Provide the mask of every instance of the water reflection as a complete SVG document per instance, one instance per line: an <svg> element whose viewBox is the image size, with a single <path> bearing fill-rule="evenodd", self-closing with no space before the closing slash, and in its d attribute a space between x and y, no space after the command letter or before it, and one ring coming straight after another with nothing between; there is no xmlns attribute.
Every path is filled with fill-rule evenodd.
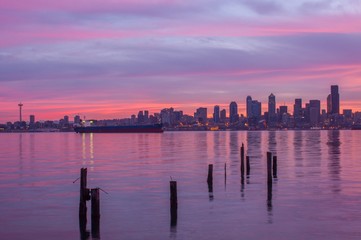
<svg viewBox="0 0 361 240"><path fill-rule="evenodd" d="M248 157L249 155L251 159L256 158L261 158L262 156L261 150L262 136L262 132L258 131L247 131L246 137L247 145L246 154Z"/></svg>
<svg viewBox="0 0 361 240"><path fill-rule="evenodd" d="M230 151L231 155L238 155L239 153L238 132L236 131L230 131L229 139L230 141L229 140Z"/></svg>
<svg viewBox="0 0 361 240"><path fill-rule="evenodd" d="M305 136L305 150L304 150L307 166L307 171L305 174L309 176L319 176L321 173L321 155L322 157L321 150L321 131L311 131L306 135Z"/></svg>
<svg viewBox="0 0 361 240"><path fill-rule="evenodd" d="M277 144L276 135L276 131L269 131L268 134L268 151L269 151L275 154L277 153Z"/></svg>
<svg viewBox="0 0 361 240"><path fill-rule="evenodd" d="M293 153L294 153L295 166L294 170L297 177L302 177L304 176L303 167L303 139L304 139L303 135L303 131L294 131L293 134L293 143L294 149Z"/></svg>
<svg viewBox="0 0 361 240"><path fill-rule="evenodd" d="M88 159L89 161L89 167L92 172L94 169L94 135L93 133L85 134L87 133L82 133L82 154L83 164L84 166L87 165ZM89 146L87 146L87 137L89 137ZM88 147L89 149L89 154L88 152ZM89 155L89 159L88 158L88 153Z"/></svg>
<svg viewBox="0 0 361 240"><path fill-rule="evenodd" d="M272 196L273 192L272 194L273 188L272 183L268 183L267 186L267 209L268 223L271 224L273 223L273 211Z"/></svg>
<svg viewBox="0 0 361 240"><path fill-rule="evenodd" d="M329 161L328 165L329 171L330 180L332 181L332 187L331 185L332 192L337 193L341 192L340 179L341 181L340 175L341 171L340 158L341 152L340 147L341 143L340 138L340 131L336 130L332 130L334 131L328 131L327 133L328 139L327 143L328 147L328 157Z"/></svg>
<svg viewBox="0 0 361 240"><path fill-rule="evenodd" d="M23 134L21 133L18 134L19 138L18 142L19 146L19 150L18 152L19 154L19 159L22 167L23 153Z"/></svg>

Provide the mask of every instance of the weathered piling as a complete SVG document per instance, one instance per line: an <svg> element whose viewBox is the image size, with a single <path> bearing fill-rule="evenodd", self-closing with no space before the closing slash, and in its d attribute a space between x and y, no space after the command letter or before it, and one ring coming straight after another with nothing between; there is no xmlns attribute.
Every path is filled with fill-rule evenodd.
<svg viewBox="0 0 361 240"><path fill-rule="evenodd" d="M86 217L87 212L86 201L89 200L89 189L87 189L87 168L81 168L80 173L81 174L80 181L80 194L79 213L79 217Z"/></svg>
<svg viewBox="0 0 361 240"><path fill-rule="evenodd" d="M248 156L246 156L246 175L249 176L250 174L250 157Z"/></svg>
<svg viewBox="0 0 361 240"><path fill-rule="evenodd" d="M99 188L93 188L95 189L91 189L91 218L92 216L91 223L91 228L92 238L95 239L100 239L100 199Z"/></svg>
<svg viewBox="0 0 361 240"><path fill-rule="evenodd" d="M176 226L177 222L177 208L178 204L177 197L177 182L175 181L170 181L170 202L171 220L171 226Z"/></svg>
<svg viewBox="0 0 361 240"><path fill-rule="evenodd" d="M267 152L267 181L268 185L271 184L272 184L272 154L271 152Z"/></svg>
<svg viewBox="0 0 361 240"><path fill-rule="evenodd" d="M79 217L79 225L80 235L80 239L83 240L89 239L89 235L90 235L88 231L87 232L86 227L87 223L86 216L81 216L83 217Z"/></svg>
<svg viewBox="0 0 361 240"><path fill-rule="evenodd" d="M244 163L244 159L245 153L244 149L244 145L242 142L241 151L241 177L244 178L244 172L245 168Z"/></svg>
<svg viewBox="0 0 361 240"><path fill-rule="evenodd" d="M91 231L92 239L100 239L100 218L92 218L91 227Z"/></svg>
<svg viewBox="0 0 361 240"><path fill-rule="evenodd" d="M273 168L273 177L276 178L277 178L277 156L273 156L273 164L272 162Z"/></svg>
<svg viewBox="0 0 361 240"><path fill-rule="evenodd" d="M207 181L208 185L212 185L213 183L213 164L209 164L208 167L208 174Z"/></svg>
<svg viewBox="0 0 361 240"><path fill-rule="evenodd" d="M271 209L272 211L272 183L268 184L267 185L267 204L269 212Z"/></svg>
<svg viewBox="0 0 361 240"><path fill-rule="evenodd" d="M91 189L91 213L92 219L100 218L100 199L99 188L93 188L95 189Z"/></svg>

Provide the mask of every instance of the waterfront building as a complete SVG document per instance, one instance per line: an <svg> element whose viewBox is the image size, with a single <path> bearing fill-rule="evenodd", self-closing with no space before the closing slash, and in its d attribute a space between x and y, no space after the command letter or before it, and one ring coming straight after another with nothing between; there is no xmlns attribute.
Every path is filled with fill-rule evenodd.
<svg viewBox="0 0 361 240"><path fill-rule="evenodd" d="M172 108L164 108L166 109L162 109L160 113L161 122L164 126L168 127L173 125L173 115L174 109Z"/></svg>

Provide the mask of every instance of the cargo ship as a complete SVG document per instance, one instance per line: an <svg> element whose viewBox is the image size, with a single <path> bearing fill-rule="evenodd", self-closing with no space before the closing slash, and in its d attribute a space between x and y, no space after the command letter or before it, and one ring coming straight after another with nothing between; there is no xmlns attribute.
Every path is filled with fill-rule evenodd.
<svg viewBox="0 0 361 240"><path fill-rule="evenodd" d="M121 126L82 126L74 127L74 131L77 133L163 133L163 129L161 124L155 124L151 125L141 125Z"/></svg>

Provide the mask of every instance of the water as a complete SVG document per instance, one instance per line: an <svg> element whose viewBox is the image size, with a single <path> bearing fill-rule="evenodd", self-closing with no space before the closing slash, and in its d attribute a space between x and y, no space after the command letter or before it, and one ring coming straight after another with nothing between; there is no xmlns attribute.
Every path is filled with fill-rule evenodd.
<svg viewBox="0 0 361 240"><path fill-rule="evenodd" d="M0 239L80 239L78 215L79 193L79 181L72 183L78 178L81 167L88 167L88 188L100 187L110 194L101 193L101 213L99 234L101 239L289 239L360 239L361 205L361 131L278 131L274 132L166 132L162 134L92 134L58 133L24 133L0 134L1 153L0 158ZM266 165L266 153L268 149L278 155L278 179L274 180L271 200L267 202ZM171 177L178 182L178 216L176 226L171 226L169 206L169 182ZM243 141L247 153L251 158L251 175L241 185L239 148ZM206 181L209 164L214 164L213 195L209 194ZM89 216L87 226L91 240L91 222ZM90 214L90 202L88 202L88 214ZM226 162L226 179L224 170Z"/></svg>

